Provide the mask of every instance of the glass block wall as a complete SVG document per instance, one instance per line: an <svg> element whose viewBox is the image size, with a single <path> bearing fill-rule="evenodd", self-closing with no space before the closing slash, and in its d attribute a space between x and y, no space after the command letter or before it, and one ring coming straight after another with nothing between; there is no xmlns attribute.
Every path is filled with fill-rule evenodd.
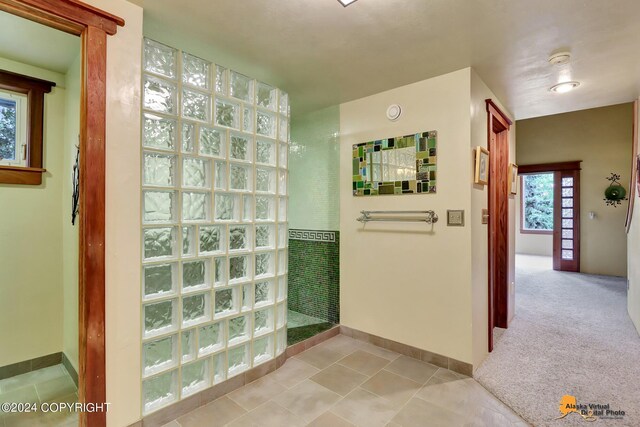
<svg viewBox="0 0 640 427"><path fill-rule="evenodd" d="M142 412L147 414L272 359L286 349L287 283L287 160L289 132L289 107L287 94L273 87L173 48L145 39L143 56L142 179L142 350Z"/></svg>

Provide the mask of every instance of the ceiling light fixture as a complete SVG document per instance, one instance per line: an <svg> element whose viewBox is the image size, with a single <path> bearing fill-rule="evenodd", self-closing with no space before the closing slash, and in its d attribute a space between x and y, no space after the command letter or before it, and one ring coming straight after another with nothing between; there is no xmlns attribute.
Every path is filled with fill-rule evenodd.
<svg viewBox="0 0 640 427"><path fill-rule="evenodd" d="M345 7L346 7L358 0L337 0Z"/></svg>
<svg viewBox="0 0 640 427"><path fill-rule="evenodd" d="M580 86L580 83L576 81L567 81L569 82L565 82L559 83L553 86L549 89L551 92L560 93L565 93L570 91Z"/></svg>

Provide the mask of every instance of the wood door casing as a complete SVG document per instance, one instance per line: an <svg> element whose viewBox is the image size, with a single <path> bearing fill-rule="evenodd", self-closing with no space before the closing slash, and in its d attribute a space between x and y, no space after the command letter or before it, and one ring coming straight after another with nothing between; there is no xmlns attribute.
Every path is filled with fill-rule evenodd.
<svg viewBox="0 0 640 427"><path fill-rule="evenodd" d="M580 272L580 169L554 171L554 220L553 243L553 269L561 271Z"/></svg>

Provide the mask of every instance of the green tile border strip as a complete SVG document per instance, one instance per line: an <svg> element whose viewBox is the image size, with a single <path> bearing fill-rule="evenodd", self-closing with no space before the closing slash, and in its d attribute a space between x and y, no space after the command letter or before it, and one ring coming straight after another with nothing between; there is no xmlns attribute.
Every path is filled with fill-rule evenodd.
<svg viewBox="0 0 640 427"><path fill-rule="evenodd" d="M336 241L336 232L334 231L310 230L302 229L289 229L289 239L292 240L315 241L326 242L330 242L332 243Z"/></svg>

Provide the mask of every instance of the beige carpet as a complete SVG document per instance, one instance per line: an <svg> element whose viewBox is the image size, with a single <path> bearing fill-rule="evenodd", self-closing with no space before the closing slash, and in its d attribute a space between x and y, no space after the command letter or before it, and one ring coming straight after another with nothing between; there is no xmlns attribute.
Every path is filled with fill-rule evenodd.
<svg viewBox="0 0 640 427"><path fill-rule="evenodd" d="M549 258L526 256L518 256L516 276L516 316L511 325L502 335L492 353L476 372L474 378L534 426L574 426L597 425L640 426L640 338L627 314L626 295L626 279L619 278L552 271ZM611 409L626 411L623 419L600 419L590 424L572 412L564 418L556 420L560 399L566 394L575 396L579 404L595 403L610 404Z"/></svg>

